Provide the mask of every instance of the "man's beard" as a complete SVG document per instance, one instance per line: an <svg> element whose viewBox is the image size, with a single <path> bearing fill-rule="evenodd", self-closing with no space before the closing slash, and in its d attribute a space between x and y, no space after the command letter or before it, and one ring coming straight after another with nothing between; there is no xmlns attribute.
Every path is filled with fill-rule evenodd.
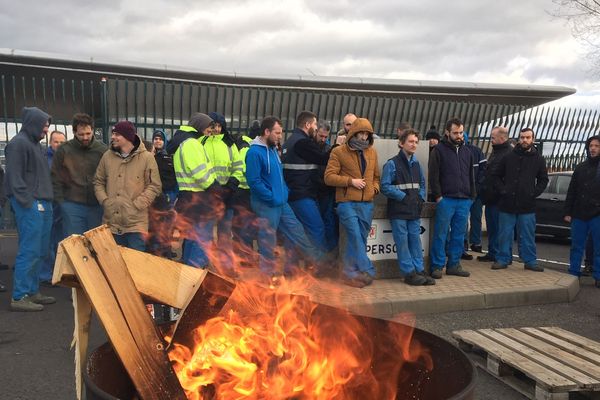
<svg viewBox="0 0 600 400"><path fill-rule="evenodd" d="M521 143L521 145L520 145L523 150L527 151L532 148L533 144L532 143L524 144L526 143Z"/></svg>
<svg viewBox="0 0 600 400"><path fill-rule="evenodd" d="M464 140L459 138L460 139L453 140L455 139L450 138L450 142L455 145L458 146L460 146L464 144Z"/></svg>

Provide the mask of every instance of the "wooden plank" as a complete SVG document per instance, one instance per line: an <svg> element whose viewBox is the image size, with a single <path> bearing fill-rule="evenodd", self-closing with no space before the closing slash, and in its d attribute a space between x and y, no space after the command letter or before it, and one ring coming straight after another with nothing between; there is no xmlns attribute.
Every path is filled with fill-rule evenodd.
<svg viewBox="0 0 600 400"><path fill-rule="evenodd" d="M102 274L105 280L103 283L111 293L103 293L111 296L118 306L112 310L114 315L119 309L127 329L133 340L132 345L121 349L120 355L124 353L135 354L139 359L137 365L125 365L126 369L130 374L134 371L143 371L135 385L143 399L187 399L172 368L166 353L164 344L158 330L146 308L129 272L127 266L120 252L116 250L117 246L112 234L106 226L101 226L83 234L89 241L93 248L99 269L96 273ZM95 295L94 289L84 284L85 289L94 305L102 299ZM109 334L112 342L113 336L121 336L122 332ZM82 274L74 263L78 279Z"/></svg>
<svg viewBox="0 0 600 400"><path fill-rule="evenodd" d="M83 380L83 371L87 357L87 352L89 341L89 333L92 310L91 304L83 289L80 287L72 289L72 298L74 310L74 332L71 347L75 346L75 367L76 389L77 400L84 399L82 380ZM63 250L63 256L65 256Z"/></svg>
<svg viewBox="0 0 600 400"><path fill-rule="evenodd" d="M522 344L515 340L492 329L480 329L478 332L499 343L529 360L537 363L546 370L540 370L537 375L530 377L538 382L543 381L551 381L553 376L557 374L576 382L578 386L588 387L593 387L598 381L573 368L563 364L556 360L543 354L536 349ZM520 370L524 370L518 363L512 366ZM552 385L551 388L554 389L556 385ZM545 375L548 375L549 379L546 379ZM552 371L552 375L547 373Z"/></svg>
<svg viewBox="0 0 600 400"><path fill-rule="evenodd" d="M134 337L123 315L117 300L94 257L86 246L82 237L71 237L62 242L65 252L73 266L78 280L87 293L100 320L104 327L111 342L142 399L161 399L162 388L159 386L163 379L153 382L154 377L150 370L150 366L137 347Z"/></svg>
<svg viewBox="0 0 600 400"><path fill-rule="evenodd" d="M540 365L536 362L515 352L494 340L481 334L480 332L471 330L453 331L453 336L481 349L494 356L510 366L515 368L527 375L529 377L547 388L552 388L555 390L568 390L577 388L577 384L573 381L562 376Z"/></svg>
<svg viewBox="0 0 600 400"><path fill-rule="evenodd" d="M532 336L546 341L563 350L575 355L596 365L600 365L600 355L596 354L568 341L561 339L535 328L521 328L521 330L526 332ZM600 379L600 376L594 375L595 377Z"/></svg>
<svg viewBox="0 0 600 400"><path fill-rule="evenodd" d="M600 354L600 343L587 338L557 327L540 327L539 329L568 341L581 347L591 352L595 353Z"/></svg>
<svg viewBox="0 0 600 400"><path fill-rule="evenodd" d="M140 293L158 302L178 308L184 308L190 298L194 294L208 271L195 268L146 253L118 246L119 249L137 288ZM52 283L66 286L75 287L79 286L73 267L67 258L63 257L63 247L59 244ZM78 237L77 234L70 237Z"/></svg>
<svg viewBox="0 0 600 400"><path fill-rule="evenodd" d="M576 379L572 373L573 369L582 374L577 376L587 377L590 383L581 383L585 388L600 388L600 382L596 377L600 372L600 367L594 364L556 347L552 344L536 338L526 333L513 328L496 329L496 331L506 336L549 357L556 362L546 366L558 373Z"/></svg>
<svg viewBox="0 0 600 400"><path fill-rule="evenodd" d="M203 280L202 283L192 295L183 309L175 327L171 343L175 343L183 345L191 349L194 349L193 331L199 326L205 323L211 318L216 317L230 298L236 286L232 282L212 273L208 273Z"/></svg>

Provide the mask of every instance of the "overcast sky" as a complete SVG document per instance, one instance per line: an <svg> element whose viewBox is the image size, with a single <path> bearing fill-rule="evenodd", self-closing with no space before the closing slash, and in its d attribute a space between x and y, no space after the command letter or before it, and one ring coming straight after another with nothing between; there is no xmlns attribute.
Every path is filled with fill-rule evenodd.
<svg viewBox="0 0 600 400"><path fill-rule="evenodd" d="M296 75L319 75L506 83L525 83L568 86L578 89L577 103L596 108L600 98L600 85L596 83L585 57L585 49L573 38L566 22L549 15L556 7L551 0L512 0L504 2L488 0L422 0L411 2L396 0L288 0L256 1L224 0L215 1L169 0L118 0L96 1L54 0L50 1L0 0L0 47L20 50L39 51L94 58L197 68L203 70L258 74Z"/></svg>

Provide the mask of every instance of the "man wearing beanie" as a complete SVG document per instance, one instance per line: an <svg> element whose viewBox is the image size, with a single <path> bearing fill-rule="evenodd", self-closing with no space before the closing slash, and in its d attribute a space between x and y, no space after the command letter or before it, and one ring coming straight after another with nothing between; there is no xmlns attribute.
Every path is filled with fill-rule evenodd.
<svg viewBox="0 0 600 400"><path fill-rule="evenodd" d="M373 146L373 129L371 124L366 118L357 118L352 124L348 133L346 143L333 149L325 171L324 180L327 185L336 187L337 211L340 223L346 234L346 246L343 257L343 282L351 286L361 288L372 283L375 273L374 267L366 252L366 243L373 216L373 199L380 190L380 176L376 152Z"/></svg>
<svg viewBox="0 0 600 400"><path fill-rule="evenodd" d="M176 206L177 216L176 228L184 235L182 262L196 267L205 268L209 265L209 251L213 241L213 228L216 221L224 215L223 205L215 200L213 185L218 185L212 165L201 141L205 135L209 135L214 127L214 122L208 115L201 113L195 113L190 119L187 125L180 126L168 147L168 152L174 151L174 167L179 190ZM172 145L177 140L178 144Z"/></svg>
<svg viewBox="0 0 600 400"><path fill-rule="evenodd" d="M153 156L146 149L137 135L135 126L130 121L120 121L113 128L111 138L111 149L104 154L99 163L94 180L95 196L104 209L103 223L107 223L115 238L117 244L142 251L146 249L144 235L148 230L148 209L156 197L161 191L161 183L157 165Z"/></svg>
<svg viewBox="0 0 600 400"><path fill-rule="evenodd" d="M437 132L436 127L435 125L432 125L428 131L427 130L425 138L428 142L429 144L429 148L430 152L433 148L433 147L437 145L441 139L441 135Z"/></svg>
<svg viewBox="0 0 600 400"><path fill-rule="evenodd" d="M56 300L52 297L42 295L39 291L39 276L42 263L49 250L53 211L52 207L53 195L49 168L44 152L39 143L47 134L51 120L50 115L35 107L24 107L22 114L22 126L18 133L10 140L5 149L6 163L6 172L4 184L5 191L15 215L19 240L17 254L14 267L14 279L11 306L11 311L40 311L44 309L44 304L52 304Z"/></svg>

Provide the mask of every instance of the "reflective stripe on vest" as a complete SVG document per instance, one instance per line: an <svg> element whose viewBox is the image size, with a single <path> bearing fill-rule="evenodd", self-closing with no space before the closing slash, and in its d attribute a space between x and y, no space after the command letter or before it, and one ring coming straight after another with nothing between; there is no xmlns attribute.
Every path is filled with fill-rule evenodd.
<svg viewBox="0 0 600 400"><path fill-rule="evenodd" d="M314 170L319 168L320 167L316 164L283 164L283 169L294 170Z"/></svg>

